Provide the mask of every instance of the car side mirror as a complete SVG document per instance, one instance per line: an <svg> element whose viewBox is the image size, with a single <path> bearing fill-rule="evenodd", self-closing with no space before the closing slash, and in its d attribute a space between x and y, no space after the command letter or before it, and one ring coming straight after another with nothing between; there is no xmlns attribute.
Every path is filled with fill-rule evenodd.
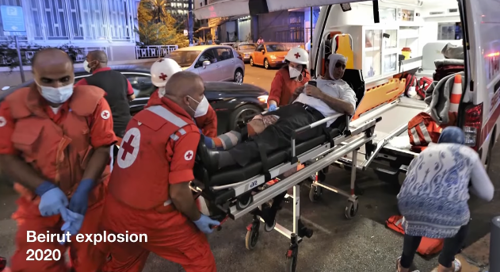
<svg viewBox="0 0 500 272"><path fill-rule="evenodd" d="M205 68L211 64L210 61L206 60L205 61L204 60L202 64L203 68Z"/></svg>
<svg viewBox="0 0 500 272"><path fill-rule="evenodd" d="M265 54L265 50L261 50L261 53L264 54Z"/></svg>

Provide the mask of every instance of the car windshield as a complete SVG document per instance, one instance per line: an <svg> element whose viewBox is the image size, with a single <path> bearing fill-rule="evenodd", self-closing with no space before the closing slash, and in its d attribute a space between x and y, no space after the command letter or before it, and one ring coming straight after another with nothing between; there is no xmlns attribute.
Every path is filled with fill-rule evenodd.
<svg viewBox="0 0 500 272"><path fill-rule="evenodd" d="M256 48L256 46L254 45L249 44L247 45L241 45L239 46L239 50L255 50Z"/></svg>
<svg viewBox="0 0 500 272"><path fill-rule="evenodd" d="M271 45L266 45L266 48L268 52L281 52L288 51L286 47L282 44L269 44Z"/></svg>
<svg viewBox="0 0 500 272"><path fill-rule="evenodd" d="M189 51L183 51L177 50L170 53L169 57L174 60L182 67L187 67L191 66L201 52L202 51L197 50Z"/></svg>

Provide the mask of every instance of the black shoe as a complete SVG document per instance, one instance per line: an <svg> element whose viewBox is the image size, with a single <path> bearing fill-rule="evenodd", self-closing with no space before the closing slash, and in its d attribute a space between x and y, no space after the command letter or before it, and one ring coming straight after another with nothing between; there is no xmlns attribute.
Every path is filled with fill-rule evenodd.
<svg viewBox="0 0 500 272"><path fill-rule="evenodd" d="M204 135L201 135L200 141L198 147L197 153L200 159L203 166L208 172L213 174L219 170L219 152L217 151L212 150L208 149L206 145L203 143L205 142Z"/></svg>

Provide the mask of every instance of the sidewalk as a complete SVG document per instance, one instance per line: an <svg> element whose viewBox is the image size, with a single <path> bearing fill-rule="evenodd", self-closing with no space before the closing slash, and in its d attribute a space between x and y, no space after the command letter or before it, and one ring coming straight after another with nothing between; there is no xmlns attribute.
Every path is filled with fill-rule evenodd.
<svg viewBox="0 0 500 272"><path fill-rule="evenodd" d="M482 238L463 250L457 257L462 264L462 268L461 272L479 272L488 271L489 260L490 238L490 234L488 234ZM437 272L437 267L431 272Z"/></svg>

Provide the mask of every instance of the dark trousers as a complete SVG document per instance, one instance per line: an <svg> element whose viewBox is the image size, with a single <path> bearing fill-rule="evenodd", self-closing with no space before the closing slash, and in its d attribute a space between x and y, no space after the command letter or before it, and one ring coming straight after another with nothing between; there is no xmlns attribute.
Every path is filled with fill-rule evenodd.
<svg viewBox="0 0 500 272"><path fill-rule="evenodd" d="M281 108L267 114L280 116L278 120L275 124L269 126L261 133L252 137L247 141L240 143L228 151L236 162L243 167L260 157L260 150L263 150L266 155L291 146L291 140L294 130L308 125L324 118L322 114L310 107L305 106L300 103L295 103ZM319 126L315 128L305 131L297 136L296 140L296 144L306 141L323 133L323 126Z"/></svg>
<svg viewBox="0 0 500 272"><path fill-rule="evenodd" d="M445 267L450 268L455 258L455 255L459 253L463 245L468 232L469 224L461 227L458 233L454 237L445 239L443 248L441 252L438 260L439 264ZM402 268L410 268L417 250L420 244L422 237L420 237L405 235L404 238L403 252L400 263Z"/></svg>

